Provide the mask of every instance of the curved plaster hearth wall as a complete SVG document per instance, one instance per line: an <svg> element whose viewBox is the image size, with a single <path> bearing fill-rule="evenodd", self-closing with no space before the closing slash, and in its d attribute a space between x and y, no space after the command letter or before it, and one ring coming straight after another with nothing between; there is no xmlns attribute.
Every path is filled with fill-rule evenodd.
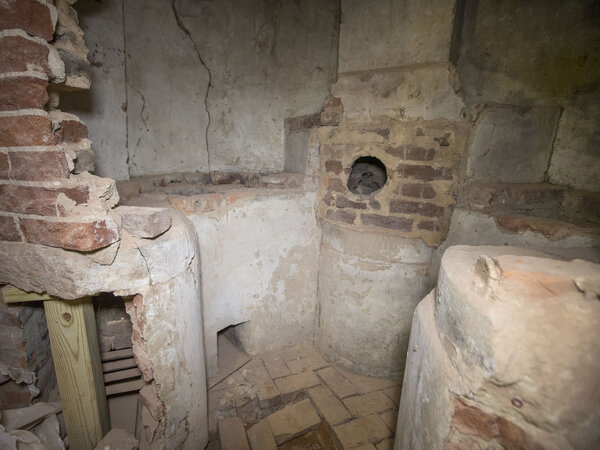
<svg viewBox="0 0 600 450"><path fill-rule="evenodd" d="M426 297L417 307L413 321L399 413L395 449L518 448L526 449L557 448L597 448L600 441L600 387L598 377L600 366L598 328L600 324L600 303L598 293L600 266L583 260L563 261L551 259L537 251L511 247L484 247L456 246L447 250L442 259L437 290Z"/></svg>
<svg viewBox="0 0 600 450"><path fill-rule="evenodd" d="M200 270L196 236L189 223L176 210L171 210L172 225L168 231L153 239L137 238L122 230L121 241L99 251L86 253L74 252L35 244L5 243L0 247L0 283L10 283L26 291L43 292L65 299L74 299L105 292L128 298L128 310L134 323L134 355L149 389L143 388L142 398L147 402L153 418L144 420L145 425L154 423L150 441L165 448L203 448L208 439L206 379L203 339Z"/></svg>

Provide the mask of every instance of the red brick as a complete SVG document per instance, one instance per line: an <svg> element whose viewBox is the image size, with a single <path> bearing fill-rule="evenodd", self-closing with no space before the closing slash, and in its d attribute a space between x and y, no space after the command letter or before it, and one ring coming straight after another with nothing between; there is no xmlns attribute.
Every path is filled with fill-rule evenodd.
<svg viewBox="0 0 600 450"><path fill-rule="evenodd" d="M362 209L366 209L368 206L364 203L349 200L348 198L342 195L338 195L336 199L336 206L339 208L347 208Z"/></svg>
<svg viewBox="0 0 600 450"><path fill-rule="evenodd" d="M468 405L459 399L455 399L455 407L452 419L452 425L458 429L462 434L475 435L487 441L495 437L498 433L497 416L487 413L476 407Z"/></svg>
<svg viewBox="0 0 600 450"><path fill-rule="evenodd" d="M362 214L362 223L366 225L403 231L409 232L413 230L412 229L413 219L399 217L379 215L375 214Z"/></svg>
<svg viewBox="0 0 600 450"><path fill-rule="evenodd" d="M48 82L42 79L31 77L25 77L21 78L15 78L0 80L0 111L8 111L22 109L43 109L48 100L47 88Z"/></svg>
<svg viewBox="0 0 600 450"><path fill-rule="evenodd" d="M105 219L88 222L52 222L38 219L20 218L21 229L27 242L80 251L89 251L98 249L119 241L119 233L114 223L110 223Z"/></svg>
<svg viewBox="0 0 600 450"><path fill-rule="evenodd" d="M14 218L10 216L0 216L0 240L7 241L22 241L21 236L19 232Z"/></svg>
<svg viewBox="0 0 600 450"><path fill-rule="evenodd" d="M342 222L350 224L354 224L353 223L356 217L356 213L352 211L342 210L328 210L326 214L326 218L333 221Z"/></svg>
<svg viewBox="0 0 600 450"><path fill-rule="evenodd" d="M55 132L55 137L57 144L64 143L62 142L71 143L75 143L80 141L80 140L88 137L88 130L85 124L81 122L73 120L60 121L60 127Z"/></svg>
<svg viewBox="0 0 600 450"><path fill-rule="evenodd" d="M429 217L438 217L444 215L444 208L432 203L418 202L399 200L392 200L389 207L390 213L417 214Z"/></svg>
<svg viewBox="0 0 600 450"><path fill-rule="evenodd" d="M61 215L65 213L64 209L59 206L57 212L57 198L61 193L72 200L78 205L87 202L89 195L87 186L79 186L71 188L62 188L54 189L39 187L22 186L12 185L0 185L0 208L5 211L24 214L31 214L51 216Z"/></svg>
<svg viewBox="0 0 600 450"><path fill-rule="evenodd" d="M414 165L410 165L400 164L397 169L400 175L406 178L416 179L424 181L443 180L450 180L453 178L452 171L446 168L441 168L437 169L430 166Z"/></svg>
<svg viewBox="0 0 600 450"><path fill-rule="evenodd" d="M69 167L64 153L60 151L41 151L39 152L9 152L9 156L11 167L10 176L12 180L29 181L40 181L69 178Z"/></svg>
<svg viewBox="0 0 600 450"><path fill-rule="evenodd" d="M29 67L33 67L49 76L53 76L48 63L49 48L41 43L35 41L21 36L8 36L0 39L0 70L2 73L13 72L22 72L27 71Z"/></svg>
<svg viewBox="0 0 600 450"><path fill-rule="evenodd" d="M37 36L49 41L53 39L54 29L49 7L35 0L9 0L0 2L0 30L19 28L31 35Z"/></svg>
<svg viewBox="0 0 600 450"><path fill-rule="evenodd" d="M542 450L546 448L539 444L520 427L503 417L498 417L499 435L497 439L504 448L508 450Z"/></svg>
<svg viewBox="0 0 600 450"><path fill-rule="evenodd" d="M343 171L343 167L341 162L340 161L332 160L327 160L325 163L325 167L327 171L327 172L331 172L337 175L338 175Z"/></svg>
<svg viewBox="0 0 600 450"><path fill-rule="evenodd" d="M337 178L329 178L328 181L328 190L334 192L346 192L346 188L341 180Z"/></svg>
<svg viewBox="0 0 600 450"><path fill-rule="evenodd" d="M435 156L436 151L432 148L427 149L427 148L417 146L408 144L410 145L403 145L395 147L388 147L385 151L389 154L406 160L423 161L427 161L432 160Z"/></svg>
<svg viewBox="0 0 600 450"><path fill-rule="evenodd" d="M429 199L436 197L436 192L429 184L421 183L406 183L400 186L400 194L404 196Z"/></svg>
<svg viewBox="0 0 600 450"><path fill-rule="evenodd" d="M49 118L45 116L31 115L23 115L21 116L12 116L0 117L0 147L35 146L55 145L55 141L51 126L51 122Z"/></svg>
<svg viewBox="0 0 600 450"><path fill-rule="evenodd" d="M439 225L437 221L428 220L425 220L418 222L417 227L420 230L436 232L440 231L440 229Z"/></svg>
<svg viewBox="0 0 600 450"><path fill-rule="evenodd" d="M0 153L0 179L8 179L9 175L9 168L8 155L5 153Z"/></svg>

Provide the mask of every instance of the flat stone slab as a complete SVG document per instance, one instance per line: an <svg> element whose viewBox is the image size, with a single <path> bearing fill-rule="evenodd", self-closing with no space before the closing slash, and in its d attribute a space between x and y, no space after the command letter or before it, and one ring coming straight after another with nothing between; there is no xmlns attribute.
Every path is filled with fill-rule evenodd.
<svg viewBox="0 0 600 450"><path fill-rule="evenodd" d="M320 424L321 420L311 402L307 399L287 407L269 416L268 419L276 444L280 445Z"/></svg>
<svg viewBox="0 0 600 450"><path fill-rule="evenodd" d="M277 446L268 419L263 419L247 431L248 437L252 450L277 450Z"/></svg>
<svg viewBox="0 0 600 450"><path fill-rule="evenodd" d="M250 450L247 439L246 434L242 420L238 416L221 420L218 425L218 433L221 446L221 450Z"/></svg>
<svg viewBox="0 0 600 450"><path fill-rule="evenodd" d="M394 448L394 439L392 438L387 438L377 444L376 449L379 450L393 450Z"/></svg>
<svg viewBox="0 0 600 450"><path fill-rule="evenodd" d="M398 414L398 410L389 410L378 414L391 431L395 433L396 428L397 426Z"/></svg>
<svg viewBox="0 0 600 450"><path fill-rule="evenodd" d="M359 393L356 387L334 367L328 367L317 372L318 375L339 398L342 398Z"/></svg>
<svg viewBox="0 0 600 450"><path fill-rule="evenodd" d="M277 354L271 354L262 357L265 366L270 376L274 379L284 377L292 374L291 373L281 355Z"/></svg>
<svg viewBox="0 0 600 450"><path fill-rule="evenodd" d="M320 384L320 382L316 375L312 372L304 372L299 374L293 375L275 380L275 383L282 396L293 394Z"/></svg>
<svg viewBox="0 0 600 450"><path fill-rule="evenodd" d="M121 216L122 222L122 227L131 235L143 238L154 238L168 230L171 226L172 221L167 208L140 207L132 206L119 206L114 210Z"/></svg>
<svg viewBox="0 0 600 450"><path fill-rule="evenodd" d="M392 436L392 433L382 420L378 415L369 415L351 421L334 427L334 431L339 441L345 449L351 449L362 445L378 443L384 439Z"/></svg>
<svg viewBox="0 0 600 450"><path fill-rule="evenodd" d="M297 360L292 360L287 362L287 365L292 374L296 374L309 371L313 371L325 367L330 364L319 355L317 354L312 356L311 356Z"/></svg>
<svg viewBox="0 0 600 450"><path fill-rule="evenodd" d="M395 406L394 402L386 395L381 390L357 396L349 397L343 400L344 404L352 414L355 417L365 416L370 414L377 413L394 408Z"/></svg>
<svg viewBox="0 0 600 450"><path fill-rule="evenodd" d="M334 426L346 421L352 417L350 413L338 398L325 386L317 386L307 391L320 414L330 426Z"/></svg>

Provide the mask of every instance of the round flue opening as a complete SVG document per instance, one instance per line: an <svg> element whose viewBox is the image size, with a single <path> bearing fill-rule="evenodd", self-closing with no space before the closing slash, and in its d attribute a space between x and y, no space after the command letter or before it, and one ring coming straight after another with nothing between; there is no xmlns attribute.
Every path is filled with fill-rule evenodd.
<svg viewBox="0 0 600 450"><path fill-rule="evenodd" d="M377 158L371 156L359 157L353 164L348 180L347 186L350 191L356 194L363 195L367 195L375 192L381 189L385 184L387 180L387 173L385 165Z"/></svg>

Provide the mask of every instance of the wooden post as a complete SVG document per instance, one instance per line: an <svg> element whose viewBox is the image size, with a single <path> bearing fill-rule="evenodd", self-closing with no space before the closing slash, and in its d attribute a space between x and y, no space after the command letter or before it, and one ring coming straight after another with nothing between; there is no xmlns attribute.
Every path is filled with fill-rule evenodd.
<svg viewBox="0 0 600 450"><path fill-rule="evenodd" d="M94 449L97 444L109 430L109 419L102 372L94 311L91 297L71 301L59 300L46 300L44 304L55 368L69 442L71 449Z"/></svg>

